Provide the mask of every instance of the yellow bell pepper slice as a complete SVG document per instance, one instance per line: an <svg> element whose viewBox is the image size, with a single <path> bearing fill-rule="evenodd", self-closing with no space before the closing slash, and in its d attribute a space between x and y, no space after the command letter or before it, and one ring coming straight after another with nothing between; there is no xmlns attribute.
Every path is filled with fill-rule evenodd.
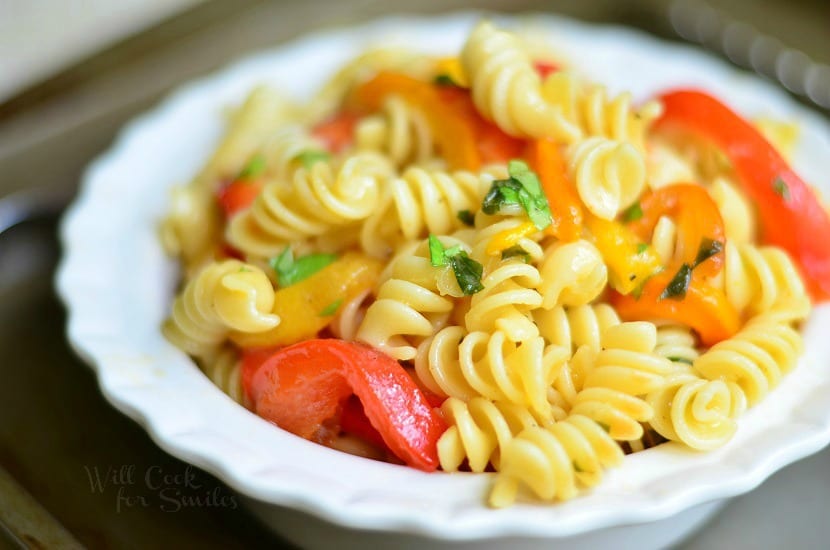
<svg viewBox="0 0 830 550"><path fill-rule="evenodd" d="M641 241L633 231L618 221L603 220L590 214L585 214L585 221L594 243L601 253L607 265L609 273L609 283L617 292L626 295L641 287L643 283L662 269L662 265L659 257L652 246Z"/></svg>

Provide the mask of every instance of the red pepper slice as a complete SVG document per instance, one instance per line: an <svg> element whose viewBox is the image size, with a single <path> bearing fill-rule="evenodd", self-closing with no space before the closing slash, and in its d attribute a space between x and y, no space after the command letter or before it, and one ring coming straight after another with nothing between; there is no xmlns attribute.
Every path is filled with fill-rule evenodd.
<svg viewBox="0 0 830 550"><path fill-rule="evenodd" d="M343 404L340 420L340 426L342 431L355 436L381 449L387 449L386 445L380 433L373 427L364 410L359 400L354 396L350 396Z"/></svg>
<svg viewBox="0 0 830 550"><path fill-rule="evenodd" d="M358 397L372 426L380 433L386 445L406 464L427 471L435 470L439 465L436 443L447 427L437 411L431 407L415 383L397 361L365 345L333 339L315 339L301 342L274 352L258 366L254 365L255 358L243 363L243 381L257 414L291 432L306 438L313 436L323 422L334 416L340 403L353 393Z"/></svg>
<svg viewBox="0 0 830 550"><path fill-rule="evenodd" d="M336 153L341 151L351 145L354 139L354 130L359 117L355 114L347 111L343 111L338 113L318 124L312 130L310 134L323 142L330 151Z"/></svg>
<svg viewBox="0 0 830 550"><path fill-rule="evenodd" d="M543 80L551 74L560 70L560 66L552 61L538 60L533 62L534 68L539 75Z"/></svg>
<svg viewBox="0 0 830 550"><path fill-rule="evenodd" d="M262 181L258 180L238 179L224 186L220 187L216 193L216 197L219 204L226 217L229 218L236 213L249 207L257 197L261 190L263 185Z"/></svg>
<svg viewBox="0 0 830 550"><path fill-rule="evenodd" d="M705 138L717 145L732 162L745 192L754 200L758 208L762 229L762 237L765 242L782 247L791 255L800 268L810 294L817 300L830 300L830 233L830 215L824 210L814 192L796 173L768 141L750 124L717 99L701 91L679 90L666 93L660 98L664 106L664 113L657 126L674 127L689 131Z"/></svg>

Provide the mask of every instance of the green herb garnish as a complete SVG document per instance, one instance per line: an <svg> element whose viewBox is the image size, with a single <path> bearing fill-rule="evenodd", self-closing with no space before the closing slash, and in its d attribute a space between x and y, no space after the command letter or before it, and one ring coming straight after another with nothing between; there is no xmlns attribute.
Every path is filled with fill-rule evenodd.
<svg viewBox="0 0 830 550"><path fill-rule="evenodd" d="M445 73L443 73L435 76L433 80L433 84L440 86L453 86L457 87L458 85L451 77L451 76Z"/></svg>
<svg viewBox="0 0 830 550"><path fill-rule="evenodd" d="M648 244L645 243L641 243L637 245L637 254L641 254L647 251L648 249Z"/></svg>
<svg viewBox="0 0 830 550"><path fill-rule="evenodd" d="M696 258L692 267L696 267L711 257L717 254L723 250L723 243L712 239L704 238L701 242Z"/></svg>
<svg viewBox="0 0 830 550"><path fill-rule="evenodd" d="M482 210L487 214L492 215L498 213L504 206L513 205L518 205L522 207L537 229L542 230L552 224L552 218L548 202L537 176L522 160L511 160L508 164L509 179L494 181L482 204Z"/></svg>
<svg viewBox="0 0 830 550"><path fill-rule="evenodd" d="M469 210L460 210L457 212L457 216L460 221L466 225L471 227L474 226L474 214Z"/></svg>
<svg viewBox="0 0 830 550"><path fill-rule="evenodd" d="M309 149L300 153L296 156L296 160L300 161L305 169L309 169L316 163L322 161L326 161L330 158L330 154L326 151Z"/></svg>
<svg viewBox="0 0 830 550"><path fill-rule="evenodd" d="M345 299L341 298L334 301L327 306L322 310L320 311L319 316L324 317L330 316L334 315L342 304Z"/></svg>
<svg viewBox="0 0 830 550"><path fill-rule="evenodd" d="M624 221L628 223L636 221L642 218L644 215L640 202L636 202L623 212L622 216Z"/></svg>
<svg viewBox="0 0 830 550"><path fill-rule="evenodd" d="M289 246L278 256L270 260L270 264L276 273L279 286L283 288L290 286L307 278L329 265L337 259L336 254L311 254L295 259Z"/></svg>
<svg viewBox="0 0 830 550"><path fill-rule="evenodd" d="M687 358L683 357L677 357L673 356L671 357L667 357L667 359L673 362L683 363L691 365L693 364L693 361Z"/></svg>
<svg viewBox="0 0 830 550"><path fill-rule="evenodd" d="M660 295L659 299L669 299L682 300L685 296L691 281L692 273L692 267L688 264L684 263Z"/></svg>
<svg viewBox="0 0 830 550"><path fill-rule="evenodd" d="M431 265L435 267L440 267L446 265L446 259L444 247L435 235L429 234L428 241Z"/></svg>
<svg viewBox="0 0 830 550"><path fill-rule="evenodd" d="M530 259L530 255L519 245L515 245L501 251L501 260L507 259L513 257L521 257L525 263L529 263Z"/></svg>
<svg viewBox="0 0 830 550"><path fill-rule="evenodd" d="M237 178L239 180L252 179L257 177L265 171L266 165L266 161L263 155L258 154L249 160L249 161L240 172Z"/></svg>
<svg viewBox="0 0 830 550"><path fill-rule="evenodd" d="M431 264L435 267L440 267L448 265L452 268L460 288L465 295L472 295L484 289L481 280L483 272L483 266L472 258L458 245L445 250L443 245L434 234L430 234L428 239Z"/></svg>
<svg viewBox="0 0 830 550"><path fill-rule="evenodd" d="M791 199L790 189L788 185L781 176L777 176L773 183L773 189L775 193L783 198L788 203Z"/></svg>

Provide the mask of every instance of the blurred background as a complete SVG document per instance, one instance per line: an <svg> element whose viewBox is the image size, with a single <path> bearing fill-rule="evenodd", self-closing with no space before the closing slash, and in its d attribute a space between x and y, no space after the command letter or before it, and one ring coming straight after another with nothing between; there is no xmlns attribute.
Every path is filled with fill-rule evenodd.
<svg viewBox="0 0 830 550"><path fill-rule="evenodd" d="M474 3L451 0L326 0L280 1L246 0L0 0L0 395L0 548L53 547L131 548L193 546L219 548L285 545L240 508L234 495L217 480L169 456L156 447L140 427L110 407L100 395L91 371L72 354L63 337L64 312L52 290L52 275L60 252L56 237L56 221L76 190L83 167L111 144L121 124L152 105L175 86L216 69L251 51L278 45L307 32L352 24L389 13L436 13L469 8L510 12L545 11L588 21L628 25L667 40L690 42L787 88L795 98L827 117L830 109L830 0L545 0L488 0ZM755 491L730 503L709 526L680 546L685 549L823 548L830 539L826 511L830 506L830 451L825 451L781 471Z"/></svg>

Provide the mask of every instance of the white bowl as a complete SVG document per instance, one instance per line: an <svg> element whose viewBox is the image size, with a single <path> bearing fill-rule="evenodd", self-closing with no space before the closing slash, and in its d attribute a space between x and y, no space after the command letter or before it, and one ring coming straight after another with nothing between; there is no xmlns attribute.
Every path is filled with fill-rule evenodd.
<svg viewBox="0 0 830 550"><path fill-rule="evenodd" d="M214 387L187 356L164 339L158 329L170 306L178 276L176 263L165 256L157 238L157 225L168 207L168 188L194 175L222 132L222 107L240 101L249 88L265 80L300 97L316 88L339 65L368 46L393 43L437 53L456 51L479 14L464 13L432 18L388 18L356 28L320 33L254 56L180 90L126 128L111 149L95 161L85 174L81 194L65 217L61 232L66 252L58 274L58 289L69 310L68 336L76 351L96 369L103 394L119 409L143 424L161 448L214 474L244 496L258 514L287 537L304 546L326 546L336 539L339 545L468 543L477 547L512 545L527 547L562 539L575 547L625 546L627 540L640 549L667 545L691 531L717 509L718 501L749 491L781 467L820 449L830 441L830 340L830 307L819 307L805 326L806 352L797 368L766 400L742 417L736 439L717 451L702 455L671 443L629 457L591 493L569 502L551 505L524 503L497 512L485 506L490 475L429 473L341 454L286 433L238 406ZM794 161L804 177L828 190L826 154L830 149L829 128L819 117L797 106L779 90L693 50L617 27L594 27L548 16L537 16L530 23L545 32L570 59L579 61L590 75L617 90L630 89L640 99L657 90L684 85L710 89L747 115L765 114L800 121L804 136ZM518 21L499 17L506 24Z"/></svg>

